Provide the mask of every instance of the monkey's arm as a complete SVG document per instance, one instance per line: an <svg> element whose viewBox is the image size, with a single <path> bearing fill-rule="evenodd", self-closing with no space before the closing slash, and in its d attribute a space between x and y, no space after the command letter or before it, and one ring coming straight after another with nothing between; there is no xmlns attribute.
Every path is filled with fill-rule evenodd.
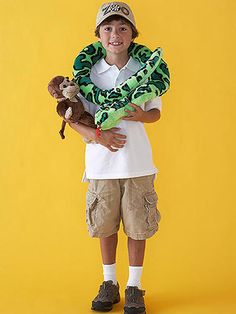
<svg viewBox="0 0 236 314"><path fill-rule="evenodd" d="M60 135L63 140L65 138L64 133L65 128L66 124L66 123L63 119L61 129L59 132Z"/></svg>

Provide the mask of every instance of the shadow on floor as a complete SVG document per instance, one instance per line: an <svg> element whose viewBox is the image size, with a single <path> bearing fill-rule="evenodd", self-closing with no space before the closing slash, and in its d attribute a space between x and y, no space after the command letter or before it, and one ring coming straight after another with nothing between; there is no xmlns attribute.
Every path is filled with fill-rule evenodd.
<svg viewBox="0 0 236 314"><path fill-rule="evenodd" d="M228 292L224 291L217 291L205 292L202 291L194 293L192 292L181 293L178 295L176 294L167 296L163 294L163 295L158 294L156 295L148 295L145 297L147 312L153 313L155 314L154 309L158 309L158 313L162 313L162 311L169 309L180 307L195 306L195 307L200 306L215 304L227 302L229 303L236 304L236 299L234 294L232 291Z"/></svg>

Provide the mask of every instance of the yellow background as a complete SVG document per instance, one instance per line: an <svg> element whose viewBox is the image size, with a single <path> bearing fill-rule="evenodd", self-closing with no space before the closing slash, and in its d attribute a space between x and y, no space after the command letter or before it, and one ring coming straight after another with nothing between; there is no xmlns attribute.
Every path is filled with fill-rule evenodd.
<svg viewBox="0 0 236 314"><path fill-rule="evenodd" d="M0 0L0 35L1 110L0 261L0 314L90 314L90 304L103 278L98 240L88 237L85 221L85 194L88 183L80 183L84 166L84 145L80 136L70 128L66 128L66 138L63 142L58 135L61 122L55 111L56 104L47 91L47 83L55 75L71 75L74 58L83 47L94 41L94 26L97 10L102 1L64 1ZM133 9L140 35L137 41L153 49L158 46L162 47L171 72L171 89L162 97L163 105L162 117L158 122L146 126L152 144L155 163L159 170L156 186L162 218L158 235L148 240L142 281L142 285L146 292L147 313L199 313L204 314L235 313L236 307L234 300L236 290L235 211L235 105L235 29L236 0L132 1L128 2ZM117 269L122 295L128 276L128 262L125 237L121 229L118 251ZM113 309L115 313L122 313L123 301Z"/></svg>

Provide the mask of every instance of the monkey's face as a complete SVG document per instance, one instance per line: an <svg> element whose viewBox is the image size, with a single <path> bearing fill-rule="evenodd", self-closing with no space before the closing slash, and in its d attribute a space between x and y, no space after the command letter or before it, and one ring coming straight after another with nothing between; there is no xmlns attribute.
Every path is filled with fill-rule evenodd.
<svg viewBox="0 0 236 314"><path fill-rule="evenodd" d="M75 83L71 81L70 81L68 77L65 77L63 81L59 86L60 90L61 90L64 97L70 99L72 98L79 93L79 86Z"/></svg>

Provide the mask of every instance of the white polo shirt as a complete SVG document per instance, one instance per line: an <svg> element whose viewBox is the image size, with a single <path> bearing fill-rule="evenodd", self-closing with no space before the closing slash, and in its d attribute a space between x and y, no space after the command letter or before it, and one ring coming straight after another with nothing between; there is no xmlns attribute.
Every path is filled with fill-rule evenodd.
<svg viewBox="0 0 236 314"><path fill-rule="evenodd" d="M86 144L85 166L85 170L82 181L89 181L86 179L116 179L136 177L154 174L158 172L157 168L153 165L151 146L143 124L142 122L122 120L117 126L121 129L118 132L127 136L125 145L116 152L112 152L107 148L99 144ZM103 58L92 67L90 77L94 84L101 89L110 89L118 85L134 74L141 66L139 62L131 57L127 63L123 68L119 70L116 65L110 66ZM141 108L146 111L157 107L161 112L161 107L162 105L160 97L156 97L156 98L143 104ZM78 95L83 103L86 110L94 116L99 106L89 102L79 94Z"/></svg>

